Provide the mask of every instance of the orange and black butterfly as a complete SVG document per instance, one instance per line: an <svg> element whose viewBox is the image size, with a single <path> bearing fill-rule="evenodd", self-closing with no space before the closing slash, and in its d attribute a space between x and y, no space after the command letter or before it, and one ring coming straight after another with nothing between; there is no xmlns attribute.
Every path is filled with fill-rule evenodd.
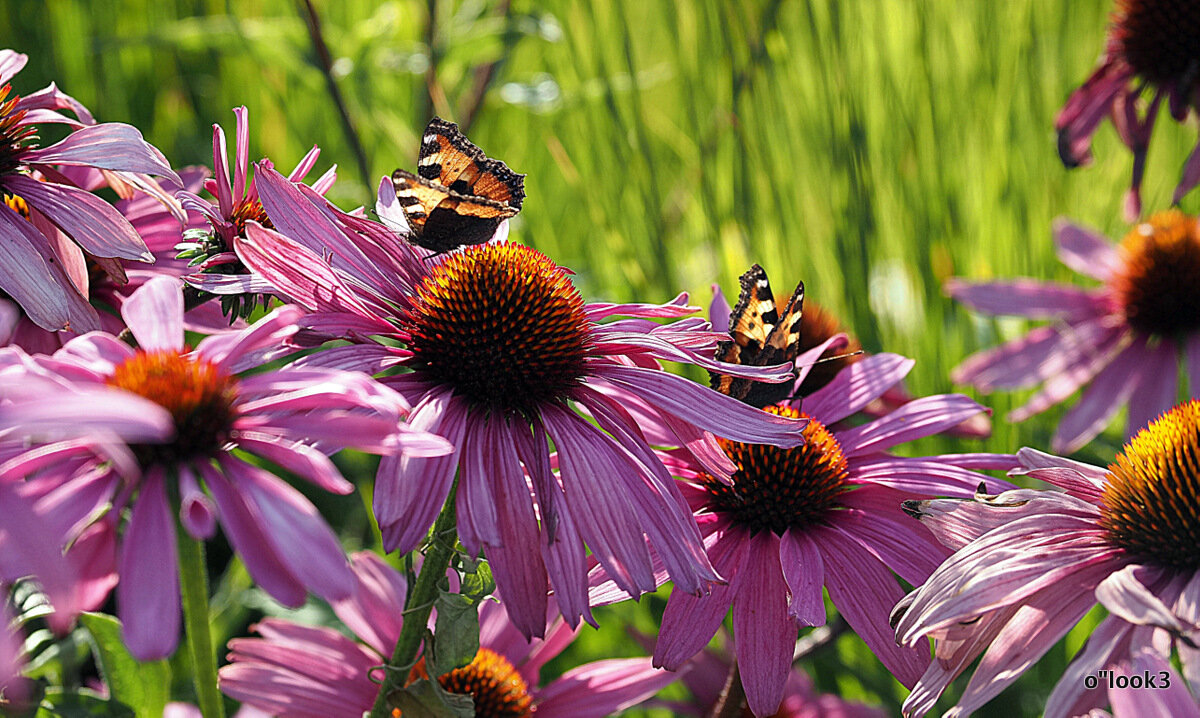
<svg viewBox="0 0 1200 718"><path fill-rule="evenodd" d="M800 353L802 311L805 286L800 282L780 314L765 271L756 264L740 277L740 295L730 317L730 340L719 341L715 357L718 361L747 366L762 366L793 362ZM793 386L792 381L772 384L710 372L711 386L716 390L759 408L779 403L790 396Z"/></svg>
<svg viewBox="0 0 1200 718"><path fill-rule="evenodd" d="M524 198L524 175L515 173L502 162L491 158L462 134L456 124L434 117L424 130L416 174L397 168L392 176L398 199L413 232L412 243L439 253L447 252L461 246L479 244L490 239L501 221L517 214Z"/></svg>

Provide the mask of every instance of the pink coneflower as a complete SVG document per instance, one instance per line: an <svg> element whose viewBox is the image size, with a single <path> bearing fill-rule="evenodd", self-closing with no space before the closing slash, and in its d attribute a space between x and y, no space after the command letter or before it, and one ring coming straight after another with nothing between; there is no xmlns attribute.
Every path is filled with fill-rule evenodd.
<svg viewBox="0 0 1200 718"><path fill-rule="evenodd" d="M1089 289L1024 279L984 283L950 280L945 287L950 296L974 309L992 314L1007 314L1055 321L1003 345L968 357L951 375L955 382L970 384L983 391L1041 386L1030 400L1008 416L1011 421L1021 421L1061 402L1087 385L1079 401L1064 415L1051 442L1054 452L1072 453L1098 434L1122 405L1129 404L1127 436L1173 405L1178 392L1179 354L1184 353L1192 397L1200 391L1200 225L1195 218L1170 209L1134 227L1119 246L1086 229L1060 221L1054 229L1058 255L1066 266L1105 283L1104 287Z"/></svg>
<svg viewBox="0 0 1200 718"><path fill-rule="evenodd" d="M0 246L4 255L0 265L0 288L19 304L36 324L52 331L70 326L81 332L97 327L88 325L95 315L61 267L82 262L81 249L96 257L153 260L140 236L118 211L101 198L69 184L57 167L89 167L120 173L125 180L143 183L133 175L153 174L180 182L162 155L131 126L117 123L96 124L84 107L52 85L25 98L11 93L10 79L25 66L27 56L8 50L0 50ZM66 138L51 147L37 147L37 123L62 123L73 130ZM57 110L70 109L79 119L72 119ZM73 241L57 242L59 232Z"/></svg>
<svg viewBox="0 0 1200 718"><path fill-rule="evenodd" d="M246 316L259 304L266 306L274 289L260 277L251 275L235 253L235 244L245 236L246 223L251 221L268 228L274 227L259 198L255 179L249 176L249 131L246 107L233 109L236 119L236 140L232 179L230 175L225 132L219 125L213 124L213 166L216 176L205 181L204 187L216 200L216 204L202 198L189 188L176 194L185 208L206 218L211 228L208 232L192 232L180 246L180 257L190 260L193 269L186 279L189 286L201 292L220 296L223 312L233 317ZM321 152L315 145L300 161L288 177L289 181L300 183L315 164ZM323 195L336 179L336 168L332 167L312 184L312 190Z"/></svg>
<svg viewBox="0 0 1200 718"><path fill-rule="evenodd" d="M818 357L821 361L812 365L803 381L795 386L793 394L798 397L808 396L831 382L842 369L865 358L861 343L844 329L841 320L831 311L806 296L800 328L800 351L806 352L820 345L826 345L825 353ZM890 388L875 401L863 408L862 414L874 417L883 416L914 398L901 382ZM712 284L714 296L709 309L710 321L715 331L728 333L731 308L719 285ZM978 413L944 434L974 438L987 437L991 431L991 423L987 413ZM841 333L846 340L832 345L829 340Z"/></svg>
<svg viewBox="0 0 1200 718"><path fill-rule="evenodd" d="M669 464L695 514L713 565L729 582L699 597L675 589L668 600L654 656L655 664L675 670L706 646L732 608L737 660L749 708L757 717L774 713L782 700L799 626L822 626L826 619L822 588L846 620L902 684L913 685L929 661L926 649L897 647L887 624L888 611L903 594L895 575L914 585L921 583L948 553L928 532L913 524L901 511L903 499L913 496L970 496L978 485L1008 485L972 470L1012 468L1015 459L1004 455L972 454L907 458L886 453L894 446L949 429L985 409L963 395L941 395L915 399L889 414L852 428L838 425L898 383L913 365L913 360L881 352L844 368L831 382L802 401L766 408L775 415L807 419L804 445L787 449L721 440L725 452L738 468L728 484L685 457ZM593 575L593 600L606 603L624 598L600 571ZM798 358L801 376L813 359L844 338L836 337Z"/></svg>
<svg viewBox="0 0 1200 718"><path fill-rule="evenodd" d="M56 491L59 500L44 510L58 512L53 521L75 528L61 539L60 548L101 514L116 516L128 505L130 513L119 551L118 606L130 652L142 659L164 657L174 649L178 635L180 602L172 506L179 507L182 526L196 540L212 537L218 520L254 579L284 605L299 605L308 589L324 597L344 597L348 592L349 570L336 537L305 497L269 472L242 460L234 450L254 454L333 492L348 493L353 490L326 455L349 446L376 453L443 454L451 448L443 439L402 426L403 398L362 374L315 368L268 371L239 376L286 351L281 344L297 330L298 308L281 308L244 331L209 337L188 353L184 345L182 284L175 278L152 278L121 307L123 316L139 348L134 349L107 334L93 333L73 339L51 357L30 357L14 346L0 351L0 424L11 438L62 439L11 458L4 468L23 476L52 464L72 466L72 474ZM0 513L0 529L15 519Z"/></svg>
<svg viewBox="0 0 1200 718"><path fill-rule="evenodd" d="M1068 168L1089 163L1091 138L1103 120L1110 116L1122 142L1134 153L1133 180L1124 208L1129 221L1134 221L1141 211L1139 191L1152 129L1162 101L1167 99L1171 116L1181 123L1197 108L1197 81L1200 77L1200 9L1190 0L1118 0L1101 65L1069 99L1055 121L1061 158ZM1176 203L1200 181L1200 149L1199 145L1188 159L1172 201ZM1139 108L1141 95L1153 92L1144 108Z"/></svg>
<svg viewBox="0 0 1200 718"><path fill-rule="evenodd" d="M351 558L357 589L352 598L332 604L336 615L362 640L362 644L332 629L304 626L278 619L264 619L255 628L262 637L230 640L229 664L220 670L221 689L229 696L284 718L358 718L371 709L380 686L370 679L392 650L403 623L406 582L403 577L374 554L362 551ZM576 634L560 619L552 620L544 640L528 641L508 619L502 604L485 600L480 606L480 648L472 663L437 678L446 691L471 694L475 701L475 715L484 718L525 718L535 714L541 718L601 718L645 700L676 679L674 675L651 667L647 658L602 660L576 668L543 686L538 675L542 666L566 648ZM426 677L423 661L414 671L413 677Z"/></svg>
<svg viewBox="0 0 1200 718"><path fill-rule="evenodd" d="M986 703L1022 674L1098 602L1109 611L1054 688L1045 709L1046 717L1079 715L1106 703L1106 684L1084 680L1100 671L1130 665L1144 648L1166 659L1174 643L1186 675L1196 676L1200 625L1200 519L1196 472L1200 462L1200 403L1194 400L1169 411L1137 434L1105 469L1025 449L1018 454L1022 468L1014 473L1036 477L1062 488L1065 492L1016 490L968 501L943 500L912 502L907 508L956 553L895 609L897 640L924 646L926 636L934 637L936 659L905 703L905 715L923 715L953 679L984 653L957 706L947 715L966 715ZM1154 690L1143 690L1129 700L1153 700Z"/></svg>
<svg viewBox="0 0 1200 718"><path fill-rule="evenodd" d="M664 305L586 304L571 282L569 271L530 247L495 241L429 259L381 225L333 211L320 197L259 166L260 193L271 217L290 222L280 233L251 224L238 252L248 266L313 313L304 320L316 342L333 335L355 343L310 355L303 361L375 371L392 365L412 371L383 379L413 403L412 425L447 436L458 448L454 455L432 459L384 458L376 481L374 503L386 550L410 551L424 539L458 475L456 502L459 537L470 552L485 550L515 622L530 636L543 630L548 584L571 625L589 614L584 543L625 590L635 595L656 587L646 535L681 590L696 593L717 578L700 544L700 536L675 484L648 445L636 420L606 392L619 390L643 399L684 445L710 456L711 433L751 441L796 446L803 422L767 414L660 369L659 360L693 363L725 373L778 381L791 375L787 367L738 368L709 360L719 336L701 319L678 319L697 311L678 300ZM559 472L551 468L548 440L556 446ZM730 471L723 455L712 471Z"/></svg>

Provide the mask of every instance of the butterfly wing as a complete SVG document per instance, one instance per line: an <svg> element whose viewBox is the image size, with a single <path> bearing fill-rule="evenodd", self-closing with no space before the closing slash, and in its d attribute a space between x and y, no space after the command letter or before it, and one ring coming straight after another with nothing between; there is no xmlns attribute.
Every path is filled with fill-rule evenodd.
<svg viewBox="0 0 1200 718"><path fill-rule="evenodd" d="M482 198L520 209L524 198L524 176L514 172L501 161L490 158L461 132L456 124L435 117L428 124L423 135L418 164L418 175L462 195Z"/></svg>
<svg viewBox="0 0 1200 718"><path fill-rule="evenodd" d="M517 213L517 208L480 197L462 195L439 184L398 168L392 175L398 201L414 233L412 241L418 245L439 253L449 251L459 246L479 244L493 236L500 221Z"/></svg>

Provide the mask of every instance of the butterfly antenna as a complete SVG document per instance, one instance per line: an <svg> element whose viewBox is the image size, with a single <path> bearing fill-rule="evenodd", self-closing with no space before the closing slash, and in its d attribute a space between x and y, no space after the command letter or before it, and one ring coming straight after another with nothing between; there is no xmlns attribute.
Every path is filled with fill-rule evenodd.
<svg viewBox="0 0 1200 718"><path fill-rule="evenodd" d="M864 350L860 349L849 353L819 358L811 363L801 364L797 366L810 367L818 364L856 356L864 354Z"/></svg>

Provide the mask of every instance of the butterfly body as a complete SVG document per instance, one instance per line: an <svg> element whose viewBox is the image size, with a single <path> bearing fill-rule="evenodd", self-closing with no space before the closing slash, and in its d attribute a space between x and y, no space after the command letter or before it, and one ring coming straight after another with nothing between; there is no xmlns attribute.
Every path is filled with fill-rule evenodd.
<svg viewBox="0 0 1200 718"><path fill-rule="evenodd" d="M460 132L456 124L435 117L427 126L423 135L416 174L398 168L392 175L398 201L410 225L413 243L439 253L450 251L461 246L479 244L492 237L501 220L517 215L524 198L524 175L515 173L501 161L490 158Z"/></svg>
<svg viewBox="0 0 1200 718"><path fill-rule="evenodd" d="M755 264L739 279L741 288L738 301L731 314L729 331L731 339L718 342L715 358L720 361L746 366L763 366L793 362L800 352L800 331L805 286L800 282L780 313L765 272L760 265ZM710 372L711 385L714 389L759 408L778 403L788 398L792 389L792 382L773 384Z"/></svg>

